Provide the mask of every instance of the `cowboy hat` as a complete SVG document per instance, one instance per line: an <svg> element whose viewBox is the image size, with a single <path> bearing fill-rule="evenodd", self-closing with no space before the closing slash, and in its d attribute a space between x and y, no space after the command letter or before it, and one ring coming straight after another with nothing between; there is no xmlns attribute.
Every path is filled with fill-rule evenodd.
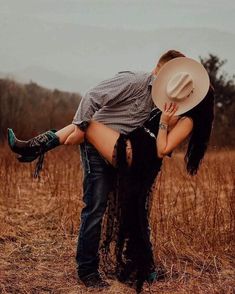
<svg viewBox="0 0 235 294"><path fill-rule="evenodd" d="M174 115L179 115L186 112L194 107L201 102L206 95L209 89L210 82L208 74L206 70L202 64L190 58L184 57L179 57L171 60L164 65L160 70L153 82L152 87L152 95L153 101L158 108L163 111L165 103L174 102L178 105L178 109Z"/></svg>

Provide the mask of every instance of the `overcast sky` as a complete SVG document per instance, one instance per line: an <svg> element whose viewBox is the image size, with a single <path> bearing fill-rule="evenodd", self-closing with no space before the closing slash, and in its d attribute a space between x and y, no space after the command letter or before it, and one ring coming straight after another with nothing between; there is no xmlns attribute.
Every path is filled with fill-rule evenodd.
<svg viewBox="0 0 235 294"><path fill-rule="evenodd" d="M217 0L197 1L181 0L43 0L0 0L0 75L11 74L21 81L33 80L48 87L83 92L99 81L110 76L120 70L126 69L150 71L158 58L164 51L173 48L180 50L194 58L212 53L229 60L225 69L230 75L235 72L234 50L235 46L235 25L234 21L235 1L229 0L222 1Z"/></svg>

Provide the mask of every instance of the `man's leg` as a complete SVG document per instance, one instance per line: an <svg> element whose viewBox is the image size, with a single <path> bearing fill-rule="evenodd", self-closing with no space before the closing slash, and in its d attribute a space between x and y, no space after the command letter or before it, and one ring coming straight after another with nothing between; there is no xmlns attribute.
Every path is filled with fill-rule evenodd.
<svg viewBox="0 0 235 294"><path fill-rule="evenodd" d="M81 220L76 258L78 266L78 274L81 279L82 278L98 271L99 261L98 253L101 230L101 223L107 204L108 195L112 188L115 172L113 168L105 162L93 146L86 142L81 145L81 155L84 171L83 191L84 193L83 199L86 204L81 213Z"/></svg>

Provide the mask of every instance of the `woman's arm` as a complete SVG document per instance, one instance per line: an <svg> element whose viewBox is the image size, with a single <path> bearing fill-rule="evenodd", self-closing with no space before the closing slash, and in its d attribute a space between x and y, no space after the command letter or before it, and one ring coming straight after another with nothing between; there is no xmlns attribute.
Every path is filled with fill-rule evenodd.
<svg viewBox="0 0 235 294"><path fill-rule="evenodd" d="M162 158L164 156L168 154L174 150L178 145L186 139L192 130L193 126L193 122L190 118L186 117L181 118L177 123L175 127L168 133L167 134L167 129L170 118L174 115L177 110L178 109L176 104L171 103L167 105L166 104L164 110L161 116L160 123L164 126L159 128L157 139L157 149L158 157Z"/></svg>

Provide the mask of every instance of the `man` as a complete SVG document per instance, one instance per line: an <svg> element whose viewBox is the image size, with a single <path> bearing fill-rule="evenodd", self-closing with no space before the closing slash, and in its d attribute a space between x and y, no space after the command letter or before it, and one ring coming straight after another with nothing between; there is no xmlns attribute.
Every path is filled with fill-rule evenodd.
<svg viewBox="0 0 235 294"><path fill-rule="evenodd" d="M122 133L126 134L142 124L147 120L154 105L153 104L151 93L152 82L161 67L170 60L179 57L186 57L181 53L174 50L170 50L161 56L156 66L151 73L135 73L130 71L120 72L114 77L101 83L87 92L81 101L78 109L73 120L73 124L76 124L82 132L86 130L87 122L92 118ZM92 145L85 141L81 146L81 156L83 165L84 173L83 189L85 206L81 213L81 220L76 258L78 266L78 275L81 281L88 287L104 288L109 286L107 282L101 277L98 270L99 264L99 258L98 253L101 231L101 223L106 208L108 195L112 188L115 176L115 170L103 159Z"/></svg>

